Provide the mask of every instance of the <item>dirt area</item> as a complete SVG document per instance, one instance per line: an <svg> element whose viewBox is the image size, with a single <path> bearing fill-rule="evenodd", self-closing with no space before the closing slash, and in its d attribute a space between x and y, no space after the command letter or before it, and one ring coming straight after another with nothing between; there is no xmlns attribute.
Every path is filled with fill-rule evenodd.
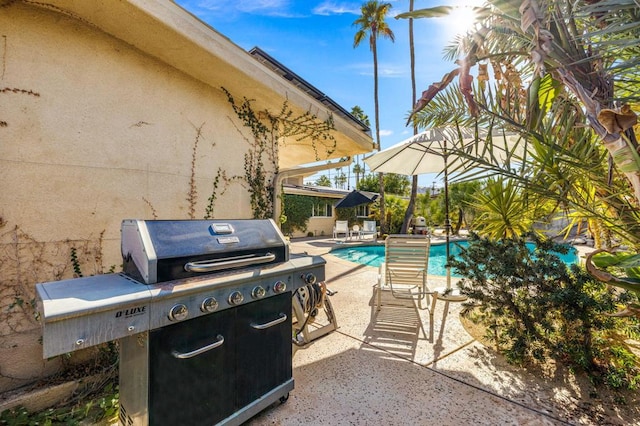
<svg viewBox="0 0 640 426"><path fill-rule="evenodd" d="M591 425L640 425L640 396L638 391L616 391L601 385L596 388L585 373L572 373L567 367L548 359L546 363L539 365L531 365L524 367L510 366L515 370L522 369L521 373L538 382L535 388L539 390L547 389L537 397L547 405L554 406L563 417L573 419L572 424ZM466 331L496 357L501 358L506 362L503 356L497 352L495 344L486 338L487 328L474 322L460 314L460 320Z"/></svg>

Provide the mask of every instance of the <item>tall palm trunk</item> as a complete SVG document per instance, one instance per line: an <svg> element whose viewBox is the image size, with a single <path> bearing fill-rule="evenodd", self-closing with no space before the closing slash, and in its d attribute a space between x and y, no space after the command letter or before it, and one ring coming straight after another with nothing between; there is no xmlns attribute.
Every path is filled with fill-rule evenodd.
<svg viewBox="0 0 640 426"><path fill-rule="evenodd" d="M384 19L392 7L390 3L379 3L378 0L370 0L361 7L362 15L353 24L359 26L359 28L354 37L354 47L357 47L365 38L368 33L370 48L373 53L374 67L374 101L376 133L376 147L379 151L381 147L380 138L380 127L378 93L378 71L377 48L377 39L380 34L394 42L394 34L386 23ZM385 211L384 180L384 175L379 172L380 227L383 234L387 233L387 221Z"/></svg>
<svg viewBox="0 0 640 426"><path fill-rule="evenodd" d="M401 233L406 234L408 231L413 215L417 195L418 179L418 175L413 175L411 191L409 202L405 214L403 224L401 229ZM413 19L409 19L409 31L410 53L411 83L412 89L412 102L411 107L413 108L416 103L416 92L415 69L415 53L414 46L413 23ZM409 9L410 12L414 10L414 0L410 0ZM417 133L417 127L414 123L413 129L415 136Z"/></svg>
<svg viewBox="0 0 640 426"><path fill-rule="evenodd" d="M374 28L374 34L372 38L372 45L374 68L374 104L375 114L376 136L376 146L379 152L380 150L380 123L379 118L378 83L378 73L377 50L377 42L376 44L377 35ZM380 224L381 234L387 234L387 225L385 207L384 180L384 173L378 173L379 185L379 193L380 195L379 200Z"/></svg>

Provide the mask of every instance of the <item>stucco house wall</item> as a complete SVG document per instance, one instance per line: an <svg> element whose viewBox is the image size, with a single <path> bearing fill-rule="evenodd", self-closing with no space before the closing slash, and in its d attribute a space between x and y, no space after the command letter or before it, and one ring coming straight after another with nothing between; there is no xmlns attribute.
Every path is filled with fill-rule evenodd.
<svg viewBox="0 0 640 426"><path fill-rule="evenodd" d="M206 70L180 63L193 59L183 49L197 50L186 35L180 36L174 22L184 22L186 34L218 42L240 61L256 62L241 50L170 2L90 2L54 1L47 5L43 3L0 2L0 180L3 184L0 199L0 393L55 372L66 359L43 360L34 290L34 283L74 277L80 271L84 276L120 270L120 224L123 219L184 219L205 217L209 197L217 190L213 216L217 218L252 218L249 196L240 179L230 180L224 192L213 184L219 170L223 170L228 178L244 175L244 153L251 148L250 137L234 113L221 86L226 88L237 98L256 98L261 106L280 103L289 96L294 104L305 97L294 90L283 93L280 81L266 73L267 82L253 81L241 72L225 81L204 78ZM307 154L288 151L288 165L313 161ZM366 152L361 140L351 145L341 144L347 151ZM143 31L150 38L132 46L135 30ZM243 67L259 78L264 72L258 68ZM166 52L153 44L154 36L163 42ZM166 36L168 24L177 35ZM162 38L177 40L174 47ZM306 99L305 109L314 104Z"/></svg>
<svg viewBox="0 0 640 426"><path fill-rule="evenodd" d="M312 232L316 236L322 236L331 237L333 233L333 229L336 219L334 210L334 214L332 218L324 217L310 217L307 228L309 230L306 232Z"/></svg>

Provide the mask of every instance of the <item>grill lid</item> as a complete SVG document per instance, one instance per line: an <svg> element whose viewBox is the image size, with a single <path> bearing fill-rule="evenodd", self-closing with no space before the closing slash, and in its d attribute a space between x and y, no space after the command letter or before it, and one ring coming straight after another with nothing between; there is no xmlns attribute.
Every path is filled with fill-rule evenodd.
<svg viewBox="0 0 640 426"><path fill-rule="evenodd" d="M231 269L243 268L284 262L290 259L287 242L273 220L241 220L123 220L122 225L122 253L125 273L142 282L148 284L208 274Z"/></svg>

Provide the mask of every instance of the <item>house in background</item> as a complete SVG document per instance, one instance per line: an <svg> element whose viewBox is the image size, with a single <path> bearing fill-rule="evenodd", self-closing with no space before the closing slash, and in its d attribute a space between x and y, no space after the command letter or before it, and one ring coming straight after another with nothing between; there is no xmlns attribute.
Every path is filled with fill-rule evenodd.
<svg viewBox="0 0 640 426"><path fill-rule="evenodd" d="M329 101L257 59L170 0L145 1L131 0L101 2L66 0L39 2L3 2L0 12L0 172L4 187L0 194L0 331L0 392L9 391L54 373L77 357L92 356L80 350L69 359L42 359L41 332L34 305L34 283L70 278L80 273L86 276L121 270L120 226L123 219L253 218L246 174L247 157L257 153L252 134L233 109L229 96L238 107L247 98L255 111L281 111L285 101L294 115L313 114L319 122L333 117L335 145L322 146L285 138L277 141L275 160L263 159L266 176L274 185L300 173L300 164L339 159L372 150L371 133Z"/></svg>
<svg viewBox="0 0 640 426"><path fill-rule="evenodd" d="M308 207L308 216L306 224L306 229L292 228L285 223L282 228L292 237L319 236L331 237L333 233L333 228L337 219L347 219L338 213L340 209L335 206L354 191L321 186L307 185L303 184L303 179L300 177L296 179L289 179L284 185L283 190L288 204L291 205L295 197L307 198L311 200L311 203L305 203ZM370 220L370 209L371 203L356 205L350 213L355 216L348 218L352 221L351 225L356 224L362 225L364 220ZM378 194L368 193L372 195L372 202L377 198Z"/></svg>

